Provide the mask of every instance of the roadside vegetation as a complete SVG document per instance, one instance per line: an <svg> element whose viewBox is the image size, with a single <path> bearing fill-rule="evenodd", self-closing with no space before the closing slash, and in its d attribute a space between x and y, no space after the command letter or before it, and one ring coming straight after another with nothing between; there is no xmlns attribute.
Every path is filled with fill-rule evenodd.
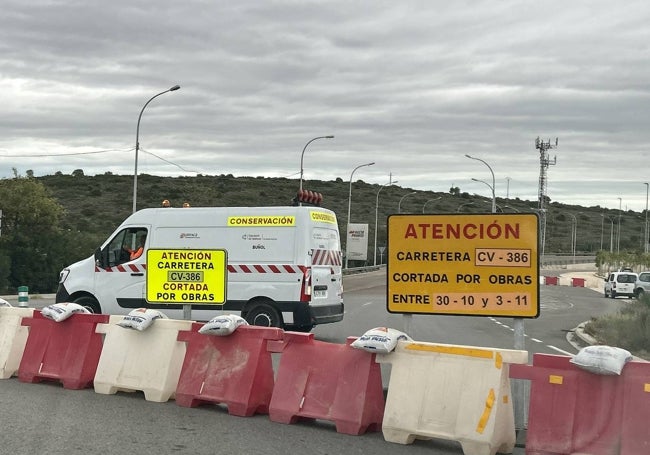
<svg viewBox="0 0 650 455"><path fill-rule="evenodd" d="M0 294L15 294L18 286L28 286L31 292L50 293L56 290L59 271L67 265L89 256L132 211L133 176L107 173L88 177L80 168L69 174L60 173L37 177L28 169L23 176L15 169L13 179L0 179L0 208L3 212L0 240ZM488 213L491 208L491 198L478 194L469 194L453 184L447 191L421 191L394 185L371 184L359 179L351 183L338 177L335 181L305 180L303 187L323 194L322 206L332 210L337 214L342 240L344 244L350 189L352 193L351 204L351 222L368 224L368 262L350 261L349 267L358 267L373 263L374 237L378 247L386 246L386 217L393 214L463 214ZM546 203L546 231L545 254L571 257L574 226L576 231L575 255L597 255L596 262L603 274L620 266L630 266L637 270L650 268L650 256L643 254L644 213L598 207L586 207L557 203L548 199ZM189 177L162 177L140 174L138 180L138 208L159 207L163 199L169 199L176 208L187 202L192 206L277 206L290 205L300 185L297 178L235 177L231 175L200 175ZM538 202L513 198L496 198L497 210L504 213L536 213ZM449 185L433 181L432 186L439 187Z"/></svg>
<svg viewBox="0 0 650 455"><path fill-rule="evenodd" d="M595 338L599 344L614 346L628 350L634 355L646 359L650 359L650 296L644 294L640 299L630 300L618 313L593 319L585 325L585 332Z"/></svg>

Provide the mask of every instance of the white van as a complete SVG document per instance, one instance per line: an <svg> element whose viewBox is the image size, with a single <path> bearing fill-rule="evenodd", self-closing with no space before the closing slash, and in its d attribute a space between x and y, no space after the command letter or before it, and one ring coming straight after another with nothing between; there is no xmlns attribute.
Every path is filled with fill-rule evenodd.
<svg viewBox="0 0 650 455"><path fill-rule="evenodd" d="M639 275L631 271L621 271L611 272L605 280L604 289L604 296L614 298L618 296L626 296L630 298L635 295L635 284Z"/></svg>
<svg viewBox="0 0 650 455"><path fill-rule="evenodd" d="M212 249L225 250L227 255L227 292L225 305L192 304L192 320L208 320L223 311L242 315L250 324L308 331L315 325L343 320L342 258L337 220L334 212L320 207L256 207L157 208L140 210L128 217L92 256L61 270L56 302L76 302L96 313L125 314L136 308L157 308L171 318L183 319L183 304L149 303L146 299L147 250L174 249ZM145 252L136 257L129 253L143 243Z"/></svg>

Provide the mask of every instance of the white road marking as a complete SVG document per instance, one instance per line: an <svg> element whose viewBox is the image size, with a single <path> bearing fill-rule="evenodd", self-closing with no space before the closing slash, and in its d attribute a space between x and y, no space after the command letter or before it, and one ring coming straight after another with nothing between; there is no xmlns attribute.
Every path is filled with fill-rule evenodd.
<svg viewBox="0 0 650 455"><path fill-rule="evenodd" d="M575 355L554 346L550 345L545 346L549 348L565 355L571 356ZM490 317L489 319L496 323L497 324L509 330L514 332L514 328L512 328L509 326L496 320L496 319ZM544 342L541 340L535 338L529 337L529 335L528 334L524 334L525 337L537 343L543 344Z"/></svg>

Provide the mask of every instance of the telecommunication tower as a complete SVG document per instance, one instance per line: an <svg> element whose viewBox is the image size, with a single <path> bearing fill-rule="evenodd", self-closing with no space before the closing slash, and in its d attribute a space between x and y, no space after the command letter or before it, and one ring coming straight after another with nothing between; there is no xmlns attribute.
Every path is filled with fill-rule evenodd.
<svg viewBox="0 0 650 455"><path fill-rule="evenodd" d="M544 258L546 223L546 214L545 205L547 197L547 172L549 165L556 165L556 155L551 162L548 151L558 146L558 138L555 139L555 144L552 144L550 140L544 142L537 136L535 143L536 150L539 150L540 156L540 174L539 181L538 204L538 208L540 224L541 257Z"/></svg>

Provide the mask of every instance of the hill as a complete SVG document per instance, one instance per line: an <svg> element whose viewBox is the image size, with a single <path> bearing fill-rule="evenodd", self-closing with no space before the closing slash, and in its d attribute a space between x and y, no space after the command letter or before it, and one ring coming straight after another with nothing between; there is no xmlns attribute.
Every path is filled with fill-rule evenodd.
<svg viewBox="0 0 650 455"><path fill-rule="evenodd" d="M298 179L255 177L234 177L230 175L183 177L162 177L143 174L138 177L138 208L158 207L163 199L169 199L175 207L187 202L194 206L273 206L290 205L299 187ZM70 175L64 175L59 172L49 176L36 177L65 209L63 228L83 233L88 255L132 212L133 176L107 174L86 177L81 169ZM602 248L606 251L642 252L645 222L644 213L604 209L599 206L585 207L548 202L545 254L572 254L573 230L576 226L576 254L594 254ZM396 213L415 214L488 213L491 209L491 199L462 192L454 187L447 193L414 190L396 185L384 187L359 180L352 183L351 222L368 224L370 241L368 258L372 258L376 216L378 221L377 246L386 245L386 216ZM322 205L337 213L340 231L344 234L351 183L338 179L334 181L305 180L302 187L324 194ZM497 198L497 208L504 212L534 212L538 205L537 201ZM621 236L618 241L619 219Z"/></svg>

